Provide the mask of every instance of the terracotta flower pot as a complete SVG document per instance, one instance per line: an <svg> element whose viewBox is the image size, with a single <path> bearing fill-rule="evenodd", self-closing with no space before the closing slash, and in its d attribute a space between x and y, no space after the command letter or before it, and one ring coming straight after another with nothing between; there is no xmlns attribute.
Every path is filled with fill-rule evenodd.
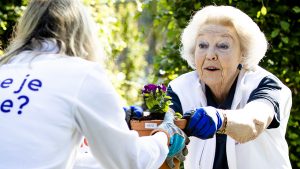
<svg viewBox="0 0 300 169"><path fill-rule="evenodd" d="M136 120L132 120L130 121L131 129L137 131L139 134L139 136L149 136L150 134L153 129L157 128L158 125L162 123L163 120L141 120L143 121ZM186 125L187 121L184 119L177 119L179 120L175 120L175 124L181 129L184 129ZM174 159L175 167L174 169L179 169L180 167L180 161L179 161L176 159ZM160 169L170 169L167 164L168 163L164 162Z"/></svg>

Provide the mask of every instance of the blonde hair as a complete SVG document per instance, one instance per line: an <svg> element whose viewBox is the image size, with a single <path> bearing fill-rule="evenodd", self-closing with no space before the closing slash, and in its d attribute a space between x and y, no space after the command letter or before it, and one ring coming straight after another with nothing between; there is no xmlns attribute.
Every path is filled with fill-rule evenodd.
<svg viewBox="0 0 300 169"><path fill-rule="evenodd" d="M90 60L96 60L99 47L99 43L97 37L97 33L95 27L96 25L80 0L32 0L30 2L16 26L13 38L0 61L1 65L9 62L10 59L24 50L32 50L37 47L36 45L42 46L43 41L49 39L55 39L59 49L58 53L70 56L75 56Z"/></svg>
<svg viewBox="0 0 300 169"><path fill-rule="evenodd" d="M195 70L195 60L194 55L196 39L201 26L208 24L218 24L226 26L230 25L234 27L239 37L240 42L242 51L242 61L243 67L247 70L255 70L255 69L260 61L265 55L268 46L266 38L264 34L257 25L250 17L240 10L236 8L229 6L208 6L196 12L187 26L183 31L181 38L182 47L181 48L181 57L186 60L191 67Z"/></svg>

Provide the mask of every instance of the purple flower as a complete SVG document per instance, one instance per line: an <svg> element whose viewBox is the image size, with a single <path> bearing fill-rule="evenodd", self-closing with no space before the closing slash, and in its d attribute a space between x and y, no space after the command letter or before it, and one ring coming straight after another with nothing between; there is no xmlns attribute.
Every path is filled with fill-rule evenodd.
<svg viewBox="0 0 300 169"><path fill-rule="evenodd" d="M150 91L156 91L157 87L157 85L153 84L148 84L147 87L148 87Z"/></svg>
<svg viewBox="0 0 300 169"><path fill-rule="evenodd" d="M145 85L143 91L142 89L142 93L146 93L155 92L157 88L157 85L153 84L147 84L149 85Z"/></svg>
<svg viewBox="0 0 300 169"><path fill-rule="evenodd" d="M160 86L163 92L166 92L166 86L163 84L160 85Z"/></svg>
<svg viewBox="0 0 300 169"><path fill-rule="evenodd" d="M142 92L143 98L147 107L150 113L151 112L160 112L165 113L168 109L168 107L171 103L170 99L171 99L168 95L167 97L166 90L167 90L165 85L161 84L158 85L154 84L146 84L142 90Z"/></svg>

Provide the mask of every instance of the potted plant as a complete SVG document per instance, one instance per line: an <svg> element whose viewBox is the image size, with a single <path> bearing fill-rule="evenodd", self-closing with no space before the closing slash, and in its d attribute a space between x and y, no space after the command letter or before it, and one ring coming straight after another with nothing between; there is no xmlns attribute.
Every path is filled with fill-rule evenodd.
<svg viewBox="0 0 300 169"><path fill-rule="evenodd" d="M130 125L132 130L136 130L139 134L139 136L149 136L152 130L156 128L157 128L158 125L162 123L165 114L168 110L170 105L172 104L170 96L167 96L166 91L166 87L162 84L158 85L152 84L149 84L145 85L141 92L143 97L144 102L144 106L146 110L144 113L144 116L136 117L134 119L130 120ZM181 119L181 116L182 117L180 113L175 113L175 123L179 128L184 129L187 122L185 119ZM179 169L180 165L179 161L175 159L174 161L176 169ZM160 169L165 169L169 168L167 164L165 162L161 167Z"/></svg>

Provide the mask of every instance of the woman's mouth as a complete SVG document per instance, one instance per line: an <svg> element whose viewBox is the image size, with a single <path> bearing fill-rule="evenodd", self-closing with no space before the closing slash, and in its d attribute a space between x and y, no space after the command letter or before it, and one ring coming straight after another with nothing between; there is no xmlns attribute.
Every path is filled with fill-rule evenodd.
<svg viewBox="0 0 300 169"><path fill-rule="evenodd" d="M215 71L220 70L220 69L214 66L208 66L203 69L210 71Z"/></svg>

